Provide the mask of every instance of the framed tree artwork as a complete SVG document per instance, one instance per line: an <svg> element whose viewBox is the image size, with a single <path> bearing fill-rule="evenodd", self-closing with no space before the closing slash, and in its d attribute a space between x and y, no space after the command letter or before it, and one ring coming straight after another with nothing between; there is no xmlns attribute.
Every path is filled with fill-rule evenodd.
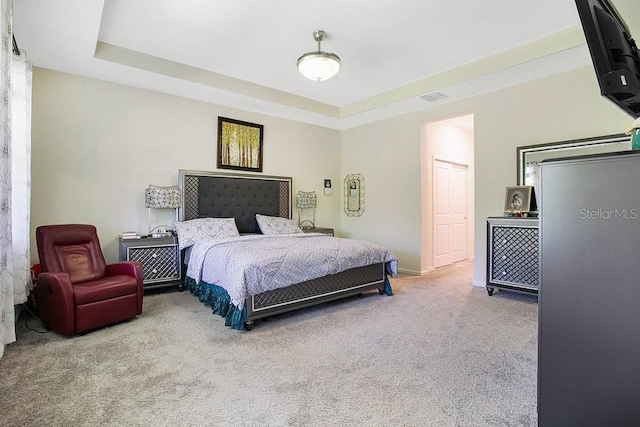
<svg viewBox="0 0 640 427"><path fill-rule="evenodd" d="M258 172L262 172L263 127L263 125L256 124L222 117L218 117L218 143L217 164L218 168Z"/></svg>

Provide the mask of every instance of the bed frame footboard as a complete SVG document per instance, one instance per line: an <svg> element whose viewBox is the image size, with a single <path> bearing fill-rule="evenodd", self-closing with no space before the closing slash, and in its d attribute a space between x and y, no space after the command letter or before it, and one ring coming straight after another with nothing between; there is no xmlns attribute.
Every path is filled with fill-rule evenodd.
<svg viewBox="0 0 640 427"><path fill-rule="evenodd" d="M331 275L262 293L249 298L246 303L247 315L246 328L250 331L254 320L342 298L362 293L376 288L382 295L385 285L385 263L380 263L352 269L336 274Z"/></svg>

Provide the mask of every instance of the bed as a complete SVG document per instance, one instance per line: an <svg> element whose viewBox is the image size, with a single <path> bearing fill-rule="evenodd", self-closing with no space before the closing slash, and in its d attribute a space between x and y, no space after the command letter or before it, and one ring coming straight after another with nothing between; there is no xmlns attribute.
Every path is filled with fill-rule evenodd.
<svg viewBox="0 0 640 427"><path fill-rule="evenodd" d="M369 242L327 236L319 233L304 233L287 229L292 223L292 177L215 172L179 170L179 181L183 202L179 212L178 235L181 247L185 287L205 304L212 307L214 313L225 317L225 324L235 329L251 330L258 319L374 290L382 294L393 295L388 277L397 275L397 259L387 249ZM217 235L213 240L189 239L196 234L186 226L195 224L201 227L231 228L231 222L237 231ZM261 227L265 228L265 221L276 230L284 224L283 232L262 234ZM322 260L309 260L314 250ZM241 287L239 280L247 281Z"/></svg>

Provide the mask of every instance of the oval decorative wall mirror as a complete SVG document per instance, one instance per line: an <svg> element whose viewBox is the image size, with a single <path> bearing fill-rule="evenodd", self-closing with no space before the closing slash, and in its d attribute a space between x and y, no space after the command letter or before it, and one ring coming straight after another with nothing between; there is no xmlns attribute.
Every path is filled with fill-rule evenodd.
<svg viewBox="0 0 640 427"><path fill-rule="evenodd" d="M345 177L344 184L344 210L347 216L361 216L364 211L364 196L365 192L364 183L364 177L360 174L350 174Z"/></svg>

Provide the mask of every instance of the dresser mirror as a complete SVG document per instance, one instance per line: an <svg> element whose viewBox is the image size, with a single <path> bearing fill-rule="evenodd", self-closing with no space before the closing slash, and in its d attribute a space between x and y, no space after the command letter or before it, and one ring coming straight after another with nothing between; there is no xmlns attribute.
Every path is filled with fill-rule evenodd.
<svg viewBox="0 0 640 427"><path fill-rule="evenodd" d="M349 216L361 216L364 211L364 197L365 193L364 182L364 177L360 174L350 174L345 177L344 184L344 211Z"/></svg>
<svg viewBox="0 0 640 427"><path fill-rule="evenodd" d="M539 175L540 162L549 159L572 157L577 156L630 150L630 139L629 135L619 134L614 135L534 145L517 147L517 185L533 186L537 199L540 200Z"/></svg>

